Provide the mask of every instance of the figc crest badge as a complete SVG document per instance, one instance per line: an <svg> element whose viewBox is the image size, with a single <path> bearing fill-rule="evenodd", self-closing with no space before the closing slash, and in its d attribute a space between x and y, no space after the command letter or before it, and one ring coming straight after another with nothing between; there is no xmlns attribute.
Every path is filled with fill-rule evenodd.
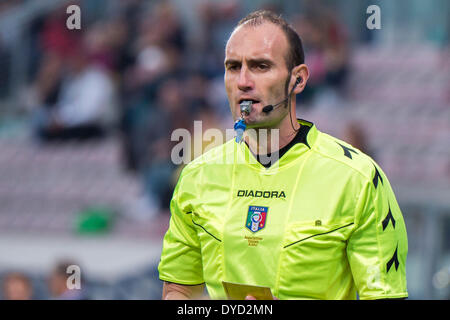
<svg viewBox="0 0 450 320"><path fill-rule="evenodd" d="M265 227L266 220L268 211L268 207L253 206L249 206L248 214L247 215L246 226L250 231L255 232L259 231L260 230Z"/></svg>

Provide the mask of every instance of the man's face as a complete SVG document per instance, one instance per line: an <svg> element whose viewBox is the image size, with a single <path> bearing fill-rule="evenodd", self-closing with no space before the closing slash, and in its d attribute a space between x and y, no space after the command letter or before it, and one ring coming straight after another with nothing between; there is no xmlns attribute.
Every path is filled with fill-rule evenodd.
<svg viewBox="0 0 450 320"><path fill-rule="evenodd" d="M288 43L282 29L271 23L266 22L258 26L252 26L242 25L235 30L228 41L226 48L225 67L225 85L231 110L234 120L240 118L240 103L244 100L253 100L252 110L250 114L244 117L248 127L271 127L276 125L288 114L288 109L282 106L266 114L261 109L268 104L276 104L286 98L286 82L289 74L285 58L288 48Z"/></svg>

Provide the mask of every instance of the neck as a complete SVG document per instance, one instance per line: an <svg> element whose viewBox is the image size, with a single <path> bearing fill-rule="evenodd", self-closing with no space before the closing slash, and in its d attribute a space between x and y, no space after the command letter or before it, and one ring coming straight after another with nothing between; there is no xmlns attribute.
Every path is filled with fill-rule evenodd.
<svg viewBox="0 0 450 320"><path fill-rule="evenodd" d="M251 152L260 155L269 154L277 151L289 144L295 136L300 126L295 117L295 113L291 112L276 125L269 128L255 128L252 130L247 130L244 137L245 141L248 145Z"/></svg>

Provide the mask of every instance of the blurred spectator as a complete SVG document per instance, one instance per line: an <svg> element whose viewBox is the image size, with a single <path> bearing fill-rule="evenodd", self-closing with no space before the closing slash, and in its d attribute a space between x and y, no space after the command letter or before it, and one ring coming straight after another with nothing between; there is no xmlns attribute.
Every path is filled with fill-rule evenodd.
<svg viewBox="0 0 450 320"><path fill-rule="evenodd" d="M169 78L161 84L157 92L157 96L155 104L148 112L142 131L143 135L136 137L136 141L144 143L141 148L142 154L140 169L143 175L147 192L153 202L155 207L167 209L170 201L174 186L171 182L171 177L176 167L171 159L171 151L175 143L171 141L171 135L174 130L180 128L190 129L192 125L192 117L188 102L186 104L180 83L176 78Z"/></svg>
<svg viewBox="0 0 450 320"><path fill-rule="evenodd" d="M3 282L3 298L6 300L28 300L32 299L33 291L32 285L30 280L25 274L18 272L12 272L5 275Z"/></svg>
<svg viewBox="0 0 450 320"><path fill-rule="evenodd" d="M127 38L130 36L129 27L124 19L120 17L108 20L104 20L97 22L90 26L89 31L86 35L85 40L85 46L89 56L91 63L99 65L112 72L118 72L117 77L128 65L132 59L129 55L130 39Z"/></svg>
<svg viewBox="0 0 450 320"><path fill-rule="evenodd" d="M116 66L115 63L115 57L113 45L114 37L116 35L115 32L119 31L118 37L120 38L115 41L121 42L120 35L121 29L114 29L112 23L101 21L89 27L89 31L86 35L85 40L85 49L88 53L90 62L99 66L101 66L107 70L114 70Z"/></svg>
<svg viewBox="0 0 450 320"><path fill-rule="evenodd" d="M83 288L83 283L81 280L81 289L69 289L67 282L71 274L67 273L69 266L77 264L72 261L59 261L56 265L50 274L48 281L49 291L52 299L59 300L79 300L86 299Z"/></svg>
<svg viewBox="0 0 450 320"><path fill-rule="evenodd" d="M220 2L205 0L200 2L197 10L201 26L199 31L194 40L194 44L190 58L191 62L196 69L205 74L210 78L219 77L223 77L224 48L230 31L239 19L240 13L240 6L239 2L235 0Z"/></svg>
<svg viewBox="0 0 450 320"><path fill-rule="evenodd" d="M24 2L24 0L2 0L0 3L0 14L7 11L7 10L11 10L10 9L18 6Z"/></svg>
<svg viewBox="0 0 450 320"><path fill-rule="evenodd" d="M200 104L196 107L198 108L198 112L195 117L194 121L199 121L201 124L201 135L193 135L191 143L190 158L188 158L192 160L211 149L220 145L225 142L226 134L225 130L221 129L222 126L213 108L207 104ZM210 129L215 129L219 131L206 132ZM216 137L215 134L221 132L221 137ZM197 148L202 148L198 150L194 149L197 147ZM215 135L210 136L213 132Z"/></svg>
<svg viewBox="0 0 450 320"><path fill-rule="evenodd" d="M195 114L202 112L202 108L200 108L206 104L207 95L210 90L209 85L208 79L202 74L198 72L190 72L185 78L183 82L183 91L187 108Z"/></svg>
<svg viewBox="0 0 450 320"><path fill-rule="evenodd" d="M63 4L55 10L50 13L44 20L42 32L39 34L40 48L45 52L51 52L59 55L63 57L66 57L72 54L73 49L78 47L81 39L81 32L70 30L65 27L67 17L66 10L67 6Z"/></svg>
<svg viewBox="0 0 450 320"><path fill-rule="evenodd" d="M148 24L144 25L149 41L162 46L166 44L175 48L180 52L184 52L185 46L185 36L183 28L175 7L169 1L162 1L153 7L151 18Z"/></svg>
<svg viewBox="0 0 450 320"><path fill-rule="evenodd" d="M355 121L351 121L345 126L343 136L343 140L371 157L375 160L376 155L369 145L366 132L363 128L359 123Z"/></svg>
<svg viewBox="0 0 450 320"><path fill-rule="evenodd" d="M302 93L300 102L301 104L308 103L324 95L330 95L339 96L344 92L349 70L349 57L348 38L343 26L332 9L319 4L315 4L310 6L304 15L299 15L293 19L293 25L301 37L305 50L306 63L310 71L310 76L308 84Z"/></svg>
<svg viewBox="0 0 450 320"><path fill-rule="evenodd" d="M8 85L10 77L10 55L8 51L4 48L4 44L2 42L2 38L0 34L0 75L1 73L0 82L0 98L1 98L5 97L8 91Z"/></svg>
<svg viewBox="0 0 450 320"><path fill-rule="evenodd" d="M42 57L41 64L34 81L28 89L24 97L25 101L24 102L25 106L29 111L33 112L37 109L42 108L46 110L49 110L53 108L57 102L60 89L63 71L63 64L64 62L61 56L50 52Z"/></svg>
<svg viewBox="0 0 450 320"><path fill-rule="evenodd" d="M180 58L185 47L185 38L184 33L173 6L168 2L161 2L155 4L150 11L146 11L141 17L140 23L135 43L133 45L133 53L135 57L135 63L127 72L125 80L126 82L125 86L129 92L133 93L139 90L146 90L146 87L151 86L162 76L176 71L180 74Z"/></svg>
<svg viewBox="0 0 450 320"><path fill-rule="evenodd" d="M44 141L98 138L103 136L114 123L116 110L115 103L115 87L108 72L103 68L90 62L86 50L75 48L65 61L67 69L62 77L60 90L57 94L56 102L51 92L57 89L60 69L59 63L53 60L44 65L43 72L45 76L44 84L37 83L40 93L44 95L44 102L51 102L39 107L34 120L38 136Z"/></svg>
<svg viewBox="0 0 450 320"><path fill-rule="evenodd" d="M128 42L129 49L122 56L125 63L122 80L122 109L121 122L124 156L126 168L133 171L142 170L143 149L147 148L148 141L157 141L160 133L155 136L149 136L150 132L161 131L152 129L147 118L160 119L165 119L167 115L156 112L150 113L157 101L158 91L162 83L176 73L179 78L183 77L184 71L184 66L181 62L185 48L185 34L174 6L169 2L160 2L151 4L146 10L141 6L142 11L139 16L136 11L137 3L126 9L125 16L128 22L133 15L139 17L138 24L133 21L130 25L130 30L136 30L133 43ZM162 122L166 125L165 133L170 132L168 128L172 126L170 122L154 120L159 126ZM147 133L143 133L148 126ZM143 140L144 135L149 138Z"/></svg>

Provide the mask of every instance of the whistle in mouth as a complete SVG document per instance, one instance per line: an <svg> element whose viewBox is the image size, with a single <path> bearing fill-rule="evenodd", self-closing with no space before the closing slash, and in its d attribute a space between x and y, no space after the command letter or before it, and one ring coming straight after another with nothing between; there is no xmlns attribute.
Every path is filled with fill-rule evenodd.
<svg viewBox="0 0 450 320"><path fill-rule="evenodd" d="M252 101L248 100L245 100L240 103L241 118L235 122L234 127L235 132L236 130L236 142L241 144L242 140L243 134L246 128L246 125L244 119L244 115L249 115L252 109Z"/></svg>
<svg viewBox="0 0 450 320"><path fill-rule="evenodd" d="M252 101L248 100L247 100L240 102L240 105L241 117L243 114L248 115L249 115L252 109Z"/></svg>

